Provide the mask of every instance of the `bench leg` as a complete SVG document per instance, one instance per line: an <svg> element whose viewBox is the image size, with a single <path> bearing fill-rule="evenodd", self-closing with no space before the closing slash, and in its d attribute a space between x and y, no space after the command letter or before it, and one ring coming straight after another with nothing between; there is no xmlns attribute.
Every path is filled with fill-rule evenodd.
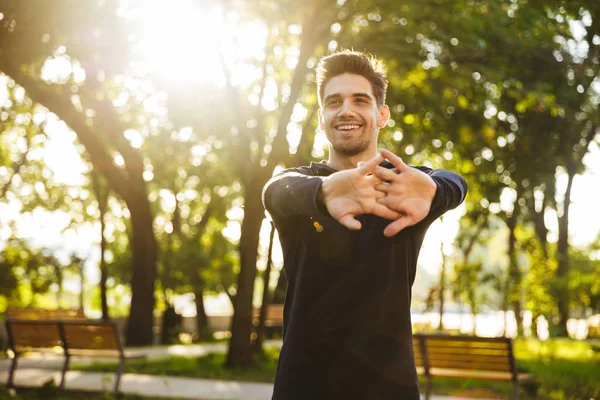
<svg viewBox="0 0 600 400"><path fill-rule="evenodd" d="M121 376L122 375L124 371L125 359L121 357L119 364L116 377L114 391L115 394L118 395L119 391Z"/></svg>
<svg viewBox="0 0 600 400"><path fill-rule="evenodd" d="M61 378L59 386L60 390L64 390L65 382L66 371L68 370L70 360L70 356L68 354L66 355L65 356L65 360L61 374Z"/></svg>
<svg viewBox="0 0 600 400"><path fill-rule="evenodd" d="M518 400L519 386L518 382L514 382L513 387L512 400Z"/></svg>
<svg viewBox="0 0 600 400"><path fill-rule="evenodd" d="M513 400L517 400L519 397L519 382L513 382L513 391L511 399Z"/></svg>
<svg viewBox="0 0 600 400"><path fill-rule="evenodd" d="M432 384L431 379L432 381L431 377L428 376L426 382L426 386L425 399L428 400L431 398Z"/></svg>
<svg viewBox="0 0 600 400"><path fill-rule="evenodd" d="M7 388L12 389L14 386L14 379L15 371L17 366L18 358L16 353L12 359L12 360L10 368L9 373L7 384Z"/></svg>

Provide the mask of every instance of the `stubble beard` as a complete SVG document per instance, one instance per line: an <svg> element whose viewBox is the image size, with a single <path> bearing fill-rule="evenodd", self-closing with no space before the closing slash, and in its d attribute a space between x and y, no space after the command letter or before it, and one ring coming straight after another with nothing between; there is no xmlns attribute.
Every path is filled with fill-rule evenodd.
<svg viewBox="0 0 600 400"><path fill-rule="evenodd" d="M333 132L330 136L334 138L334 140L330 140L331 146L336 152L340 154L348 157L355 156L362 153L368 149L372 138L375 132L371 132L369 136L365 137L365 132L362 133L362 135L349 141L338 138L334 128L331 128ZM364 130L367 127L363 127Z"/></svg>

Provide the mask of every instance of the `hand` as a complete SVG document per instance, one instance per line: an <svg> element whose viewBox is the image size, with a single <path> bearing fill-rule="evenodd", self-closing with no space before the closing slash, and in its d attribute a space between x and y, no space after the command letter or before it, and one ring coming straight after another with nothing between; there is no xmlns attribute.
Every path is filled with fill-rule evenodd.
<svg viewBox="0 0 600 400"><path fill-rule="evenodd" d="M382 149L380 154L394 165L395 169L393 170L378 166L373 170L373 174L383 181L374 187L378 191L387 194L377 199L377 203L401 214L398 218L384 229L384 235L390 237L396 234L407 226L415 225L426 217L429 211L437 190L437 186L431 177L423 172L408 166L397 156L388 150Z"/></svg>
<svg viewBox="0 0 600 400"><path fill-rule="evenodd" d="M337 172L327 177L323 182L321 189L322 199L330 215L347 228L353 230L361 229L361 224L355 217L361 214L373 214L391 220L397 219L400 215L377 201L385 196L385 193L377 191L375 187L381 184L381 180L372 173L384 159L379 153L377 156L355 168Z"/></svg>

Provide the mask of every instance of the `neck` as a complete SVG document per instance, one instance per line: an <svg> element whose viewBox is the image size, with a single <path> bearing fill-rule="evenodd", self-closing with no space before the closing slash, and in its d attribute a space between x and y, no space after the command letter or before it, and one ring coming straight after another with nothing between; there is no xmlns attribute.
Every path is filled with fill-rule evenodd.
<svg viewBox="0 0 600 400"><path fill-rule="evenodd" d="M377 153L376 149L370 150L365 151L356 155L350 156L344 155L337 152L332 148L330 146L330 149L328 161L328 165L335 169L339 171L347 169L357 168L359 162L366 162L375 157Z"/></svg>

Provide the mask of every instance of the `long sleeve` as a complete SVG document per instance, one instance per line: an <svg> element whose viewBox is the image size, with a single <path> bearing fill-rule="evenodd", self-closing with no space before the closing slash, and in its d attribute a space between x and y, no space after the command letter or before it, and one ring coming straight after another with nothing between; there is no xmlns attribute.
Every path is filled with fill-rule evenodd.
<svg viewBox="0 0 600 400"><path fill-rule="evenodd" d="M455 208L462 203L467 193L468 188L465 180L459 175L455 173L439 169L435 170L425 169L421 169L432 177L437 186L437 191L431 206L430 215L435 219L447 211Z"/></svg>
<svg viewBox="0 0 600 400"><path fill-rule="evenodd" d="M272 178L265 186L263 190L263 204L267 210L272 216L287 217L300 215L305 216L328 215L323 205L319 205L317 199L318 193L323 181L323 177L303 174L297 169L286 170Z"/></svg>

